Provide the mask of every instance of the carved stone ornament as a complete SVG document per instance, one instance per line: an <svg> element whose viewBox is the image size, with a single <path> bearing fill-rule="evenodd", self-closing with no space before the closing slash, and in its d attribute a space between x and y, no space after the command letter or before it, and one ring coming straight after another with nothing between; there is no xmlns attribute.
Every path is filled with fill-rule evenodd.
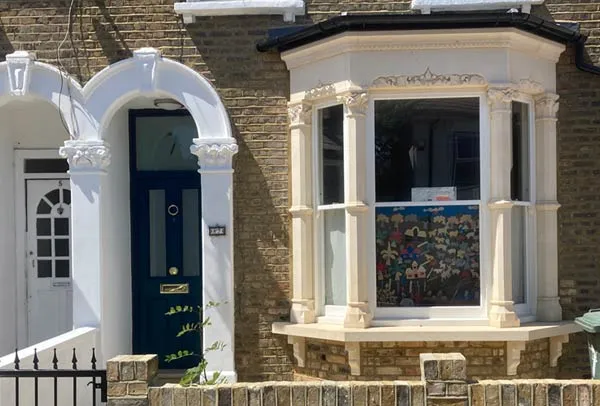
<svg viewBox="0 0 600 406"><path fill-rule="evenodd" d="M305 92L305 100L312 100L329 97L335 96L336 92L335 86L332 84L325 84L319 83L319 85Z"/></svg>
<svg viewBox="0 0 600 406"><path fill-rule="evenodd" d="M59 155L66 159L69 165L71 173L78 172L101 172L105 170L110 163L111 156L109 144L101 141L72 140L66 141L64 146L59 149Z"/></svg>
<svg viewBox="0 0 600 406"><path fill-rule="evenodd" d="M480 86L486 84L486 80L482 75L476 74L433 74L428 67L424 73L419 75L380 76L373 81L372 87L377 88L381 88L390 87L394 88L401 87L433 87L437 86L441 87L452 86Z"/></svg>
<svg viewBox="0 0 600 406"><path fill-rule="evenodd" d="M547 93L539 96L535 99L535 104L536 118L541 119L556 119L559 106L559 95L551 93Z"/></svg>
<svg viewBox="0 0 600 406"><path fill-rule="evenodd" d="M232 158L238 151L238 145L234 142L214 143L201 143L201 140L195 138L194 144L190 146L190 152L198 157L198 165L201 167L200 171L232 171Z"/></svg>
<svg viewBox="0 0 600 406"><path fill-rule="evenodd" d="M346 106L347 110L349 116L358 115L365 115L368 105L368 94L365 92L354 92L341 96L337 99L341 102Z"/></svg>
<svg viewBox="0 0 600 406"><path fill-rule="evenodd" d="M529 79L521 79L518 83L518 90L523 93L531 95L535 95L543 93L545 90L542 84L536 81Z"/></svg>
<svg viewBox="0 0 600 406"><path fill-rule="evenodd" d="M526 345L526 341L508 341L507 344L507 375L509 376L517 374L517 369L521 361L521 352L525 350Z"/></svg>
<svg viewBox="0 0 600 406"><path fill-rule="evenodd" d="M518 95L518 91L511 87L506 87L502 88L492 88L488 89L488 101L493 110L505 110L510 108L510 104L516 97Z"/></svg>
<svg viewBox="0 0 600 406"><path fill-rule="evenodd" d="M17 51L7 55L6 58L8 69L10 91L11 95L18 96L24 96L28 91L32 67L35 60L35 55L32 53L24 51Z"/></svg>
<svg viewBox="0 0 600 406"><path fill-rule="evenodd" d="M351 375L358 376L361 374L361 359L360 342L345 342L345 350L348 356L348 363L350 367L350 371Z"/></svg>
<svg viewBox="0 0 600 406"><path fill-rule="evenodd" d="M161 58L161 52L153 48L142 48L134 51L134 58L138 64L139 74L143 81L142 86L141 84L142 91L152 91L155 89L156 73L156 66Z"/></svg>
<svg viewBox="0 0 600 406"><path fill-rule="evenodd" d="M288 115L291 128L292 127L300 125L310 125L312 120L312 108L311 104L307 103L301 103L288 106Z"/></svg>

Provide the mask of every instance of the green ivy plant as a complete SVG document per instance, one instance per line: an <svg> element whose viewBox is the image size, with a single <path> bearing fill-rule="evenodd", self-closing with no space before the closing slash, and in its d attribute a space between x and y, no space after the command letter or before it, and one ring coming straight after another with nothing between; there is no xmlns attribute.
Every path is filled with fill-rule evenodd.
<svg viewBox="0 0 600 406"><path fill-rule="evenodd" d="M222 351L227 345L220 341L215 341L209 346L203 349L202 353L199 354L187 349L181 349L176 352L165 356L165 362L171 362L188 357L195 357L200 359L197 366L187 369L179 383L183 386L189 386L193 384L199 384L212 385L224 383L226 380L221 371L216 371L209 377L207 372L208 366L206 359L206 354L213 351ZM196 313L198 316L198 322L186 323L181 325L181 328L175 337L180 337L189 334L197 334L201 340L201 335L204 328L212 325L209 317L204 317L205 310L216 307L227 302L211 302L206 305L204 310L201 306L177 306L171 307L164 315L172 316L184 313Z"/></svg>

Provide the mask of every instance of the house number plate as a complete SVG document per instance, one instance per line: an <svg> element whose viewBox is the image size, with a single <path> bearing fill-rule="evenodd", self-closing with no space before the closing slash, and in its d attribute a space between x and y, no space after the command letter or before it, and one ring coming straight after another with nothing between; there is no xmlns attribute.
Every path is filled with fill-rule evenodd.
<svg viewBox="0 0 600 406"><path fill-rule="evenodd" d="M209 226L209 236L226 236L226 226Z"/></svg>

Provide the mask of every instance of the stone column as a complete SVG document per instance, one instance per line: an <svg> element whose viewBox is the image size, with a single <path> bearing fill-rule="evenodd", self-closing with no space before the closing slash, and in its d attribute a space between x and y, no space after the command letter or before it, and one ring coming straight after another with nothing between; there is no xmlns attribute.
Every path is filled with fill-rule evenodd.
<svg viewBox="0 0 600 406"><path fill-rule="evenodd" d="M221 351L208 352L206 358L210 372L220 371L229 382L235 382L237 378L234 360L234 285L233 262L233 211L232 158L238 152L238 147L233 138L215 139L196 138L190 149L192 153L198 157L199 171L201 178L202 212L202 268L203 304L205 309L210 302L219 302L219 306L208 309L205 315L210 318L212 324L203 330L203 347L208 347L218 340L227 346ZM225 235L210 235L209 230L210 226L221 226L225 228Z"/></svg>
<svg viewBox="0 0 600 406"><path fill-rule="evenodd" d="M106 366L108 406L141 406L149 404L148 394L150 385L157 374L158 370L158 359L156 355L121 355L109 360Z"/></svg>
<svg viewBox="0 0 600 406"><path fill-rule="evenodd" d="M291 151L291 188L292 192L290 213L292 217L292 238L293 254L292 271L293 291L292 306L290 318L293 323L313 323L315 319L314 288L313 227L313 207L312 152L312 140L311 127L312 109L310 104L302 102L289 107Z"/></svg>
<svg viewBox="0 0 600 406"><path fill-rule="evenodd" d="M535 146L537 159L536 164L536 200L537 228L537 276L538 282L537 321L558 321L562 319L562 310L559 302L558 289L558 245L557 212L560 206L557 200L557 171L556 128L558 105L558 94L544 94L537 97L535 101L536 125Z"/></svg>
<svg viewBox="0 0 600 406"><path fill-rule="evenodd" d="M71 140L65 142L64 146L60 148L60 155L68 160L71 186L71 261L73 292L73 327L100 327L102 316L101 308L103 284L102 279L101 201L101 180L110 162L110 149L107 143L97 140Z"/></svg>
<svg viewBox="0 0 600 406"><path fill-rule="evenodd" d="M491 112L490 141L490 200L488 204L491 214L491 245L492 267L492 284L489 317L490 325L496 327L514 327L519 326L520 322L514 310L512 295L512 282L511 221L512 213L511 190L512 142L511 104L514 90L510 89L490 89L487 94Z"/></svg>
<svg viewBox="0 0 600 406"><path fill-rule="evenodd" d="M346 217L346 258L347 280L347 304L344 327L361 328L369 327L372 317L368 302L368 282L367 251L371 245L364 240L367 235L367 218L368 212L366 186L366 113L368 105L368 94L364 92L354 92L340 97L344 105L345 111L345 119L344 128L346 132L345 140L344 173Z"/></svg>

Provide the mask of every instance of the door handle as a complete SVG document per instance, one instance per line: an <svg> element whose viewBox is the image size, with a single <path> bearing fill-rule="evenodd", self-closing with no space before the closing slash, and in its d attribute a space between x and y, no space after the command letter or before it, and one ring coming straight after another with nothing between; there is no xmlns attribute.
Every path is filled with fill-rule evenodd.
<svg viewBox="0 0 600 406"><path fill-rule="evenodd" d="M172 276L174 276L178 275L179 271L177 267L171 267L168 269L168 273Z"/></svg>
<svg viewBox="0 0 600 406"><path fill-rule="evenodd" d="M189 284L187 283L181 283L179 284L160 284L160 294L188 294L189 292Z"/></svg>

